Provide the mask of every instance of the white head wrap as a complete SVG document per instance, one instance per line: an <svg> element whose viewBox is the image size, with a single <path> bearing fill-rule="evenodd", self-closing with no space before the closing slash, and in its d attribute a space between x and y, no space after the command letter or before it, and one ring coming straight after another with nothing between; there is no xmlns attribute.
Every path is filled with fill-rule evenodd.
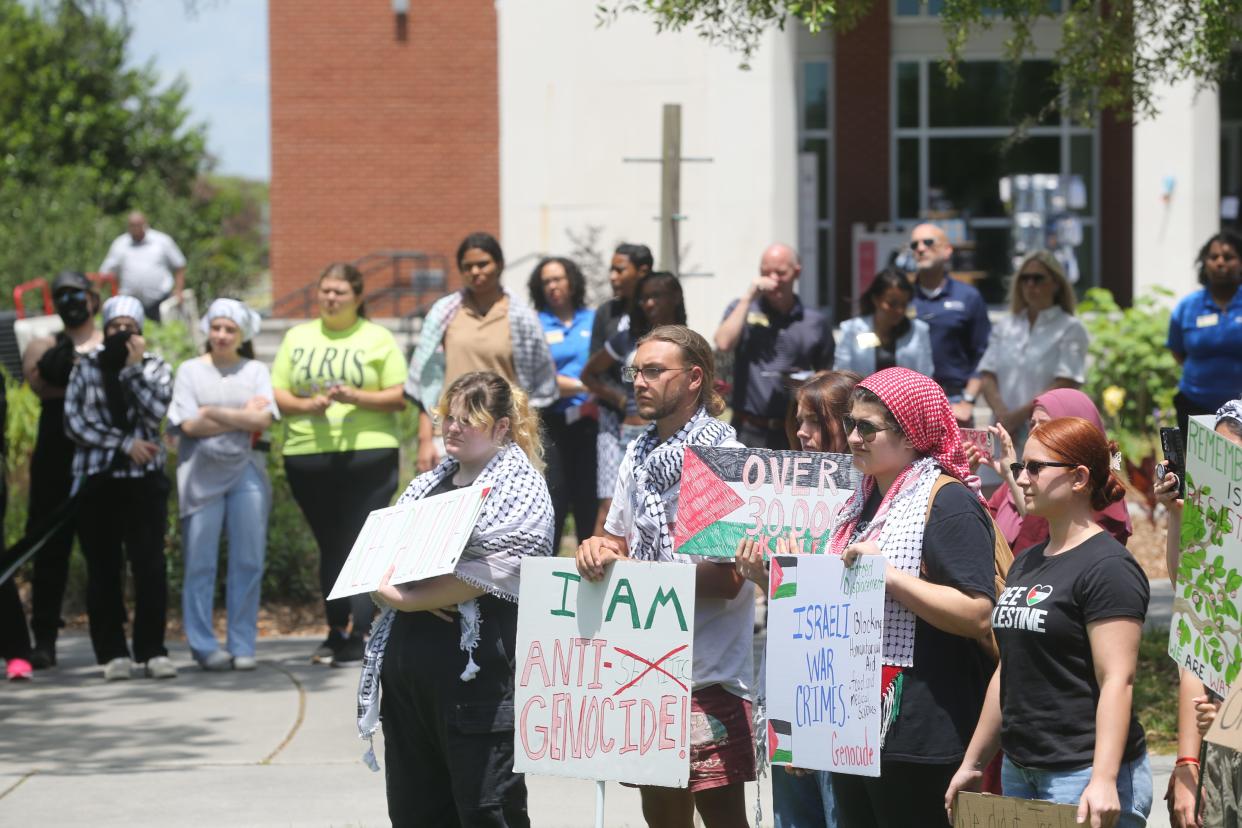
<svg viewBox="0 0 1242 828"><path fill-rule="evenodd" d="M1235 399L1225 403L1216 413L1216 419L1214 425L1219 426L1222 421L1226 419L1232 420L1240 426L1242 426L1242 400Z"/></svg>
<svg viewBox="0 0 1242 828"><path fill-rule="evenodd" d="M250 340L259 333L261 325L261 316L239 300L228 298L217 298L210 305L200 324L201 329L204 334L209 333L211 320L219 318L226 318L237 324L240 329L243 342Z"/></svg>
<svg viewBox="0 0 1242 828"><path fill-rule="evenodd" d="M110 298L103 304L102 311L104 325L119 317L127 317L133 319L141 330L145 322L145 315L142 302L133 296L123 295L117 295Z"/></svg>

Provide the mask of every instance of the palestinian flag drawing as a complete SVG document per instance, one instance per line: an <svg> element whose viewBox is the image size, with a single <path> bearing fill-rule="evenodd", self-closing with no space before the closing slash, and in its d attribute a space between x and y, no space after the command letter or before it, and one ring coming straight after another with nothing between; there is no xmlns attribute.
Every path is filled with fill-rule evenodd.
<svg viewBox="0 0 1242 828"><path fill-rule="evenodd" d="M794 556L775 556L771 558L769 582L770 590L770 598L774 600L797 596L797 568L798 558Z"/></svg>
<svg viewBox="0 0 1242 828"><path fill-rule="evenodd" d="M771 763L780 763L793 764L792 736L792 725L788 721L773 719L769 719L767 723L767 736L769 759Z"/></svg>

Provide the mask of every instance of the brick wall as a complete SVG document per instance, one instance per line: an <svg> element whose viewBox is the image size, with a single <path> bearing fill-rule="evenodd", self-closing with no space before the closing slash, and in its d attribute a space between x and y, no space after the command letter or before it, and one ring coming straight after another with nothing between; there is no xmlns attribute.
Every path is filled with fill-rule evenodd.
<svg viewBox="0 0 1242 828"><path fill-rule="evenodd" d="M851 227L856 221L870 224L891 220L889 158L891 145L890 124L890 3L873 3L873 8L855 28L835 39L833 140L835 159L835 204L832 239L837 291L834 317L840 321L853 315L850 303L852 287Z"/></svg>
<svg viewBox="0 0 1242 828"><path fill-rule="evenodd" d="M493 0L456 0L440 3L412 3L404 40L399 38L390 0L269 0L272 171L271 192L271 249L274 299L312 282L327 264L383 249L416 249L448 256L450 285L458 278L451 259L462 236L473 230L499 231L496 20ZM382 306L371 312L390 316ZM381 285L377 276L366 289Z"/></svg>

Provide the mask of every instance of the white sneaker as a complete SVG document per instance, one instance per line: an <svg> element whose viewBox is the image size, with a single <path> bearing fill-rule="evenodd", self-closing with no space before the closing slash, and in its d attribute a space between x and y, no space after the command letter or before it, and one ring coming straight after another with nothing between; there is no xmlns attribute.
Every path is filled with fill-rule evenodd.
<svg viewBox="0 0 1242 828"><path fill-rule="evenodd" d="M104 667L104 677L105 681L127 680L131 678L132 660L127 657L118 657L109 661Z"/></svg>
<svg viewBox="0 0 1242 828"><path fill-rule="evenodd" d="M222 650L216 650L200 662L200 666L206 671L218 672L219 671L228 671L234 666L232 657L226 652Z"/></svg>
<svg viewBox="0 0 1242 828"><path fill-rule="evenodd" d="M177 676L177 669L169 657L165 656L158 656L147 660L145 668L146 675L151 678L162 679L173 678Z"/></svg>
<svg viewBox="0 0 1242 828"><path fill-rule="evenodd" d="M255 657L241 656L237 656L233 658L233 666L235 670L242 671L250 671L256 669L257 665L257 661Z"/></svg>

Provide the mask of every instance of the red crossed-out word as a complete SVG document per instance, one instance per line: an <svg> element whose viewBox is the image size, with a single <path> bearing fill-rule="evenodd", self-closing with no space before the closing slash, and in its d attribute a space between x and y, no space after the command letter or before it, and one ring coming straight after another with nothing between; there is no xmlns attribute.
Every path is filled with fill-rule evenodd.
<svg viewBox="0 0 1242 828"><path fill-rule="evenodd" d="M682 645L670 651L654 661L650 661L621 647L613 647L617 652L630 657L648 666L634 679L614 692L614 696L618 695L639 682L651 671L655 670L669 677L684 690L688 690L685 684L675 676L659 665L664 662L672 656L685 649L688 645Z"/></svg>

